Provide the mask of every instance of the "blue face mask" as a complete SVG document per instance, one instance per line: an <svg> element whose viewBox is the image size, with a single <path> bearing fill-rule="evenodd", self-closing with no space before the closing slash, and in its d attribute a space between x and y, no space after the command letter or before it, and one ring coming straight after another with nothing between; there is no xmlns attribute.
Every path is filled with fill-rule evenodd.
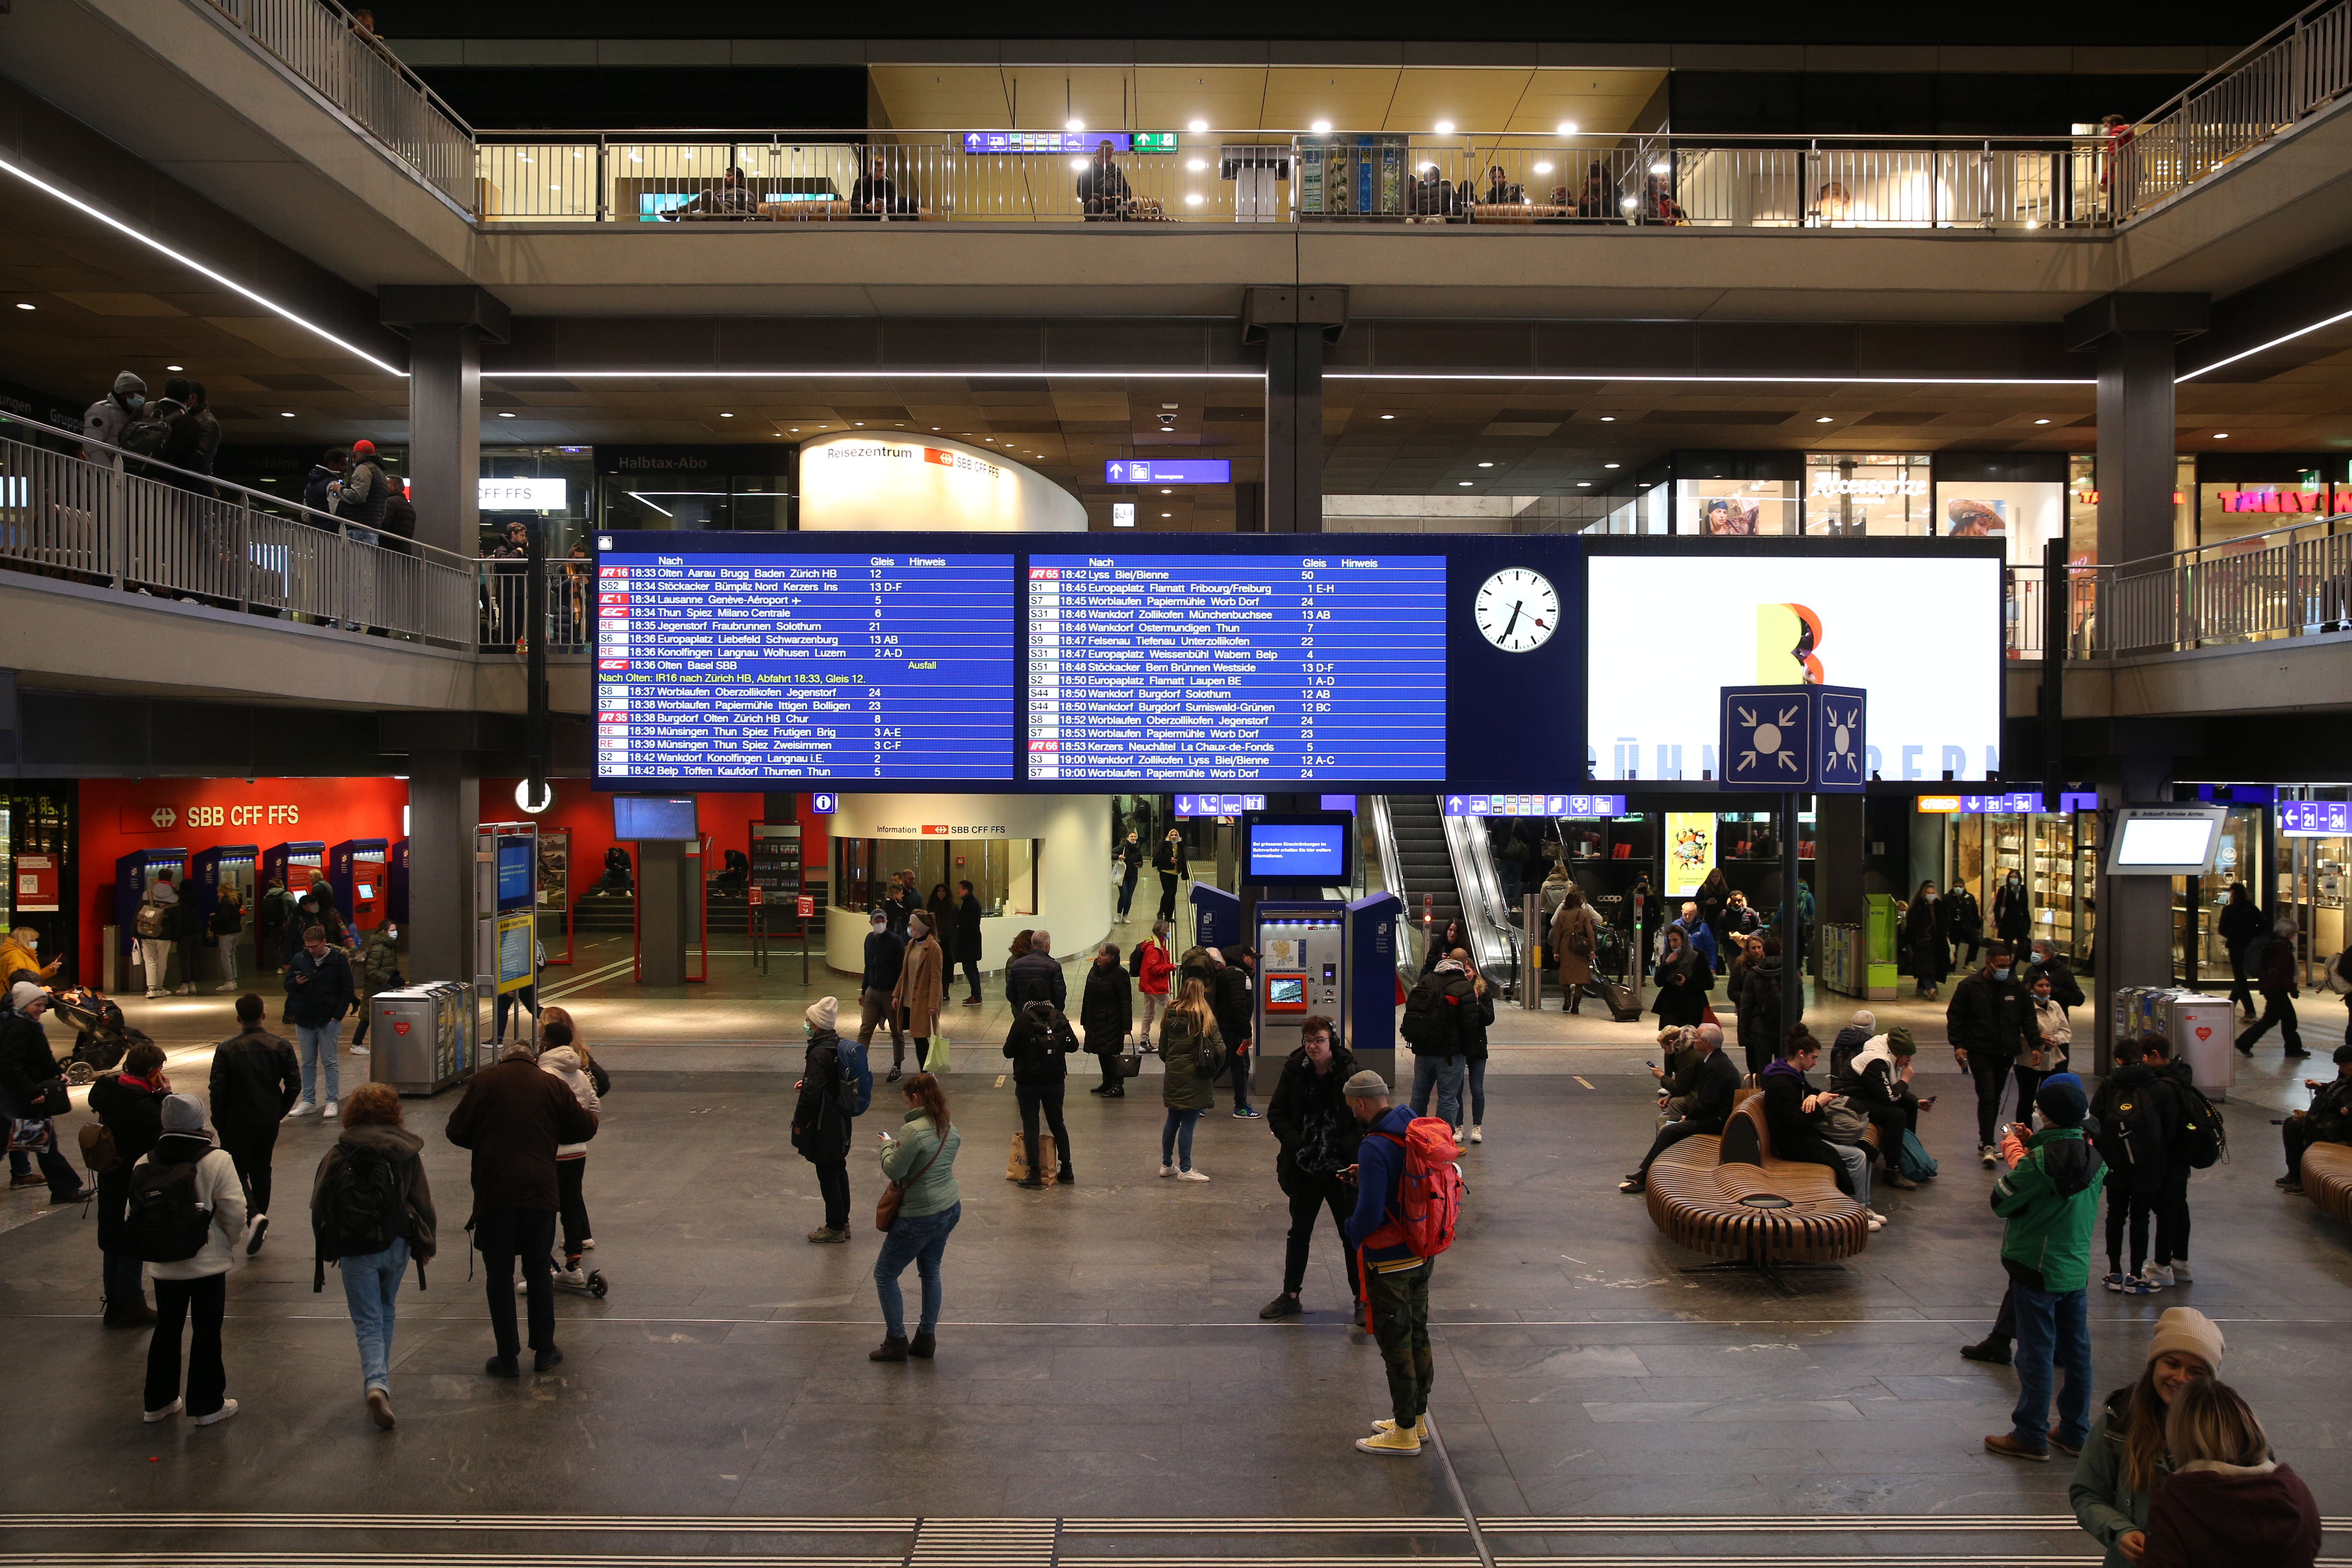
<svg viewBox="0 0 2352 1568"><path fill-rule="evenodd" d="M122 404L129 412L136 414L144 406L146 400L143 395L134 394L122 398Z"/></svg>
<svg viewBox="0 0 2352 1568"><path fill-rule="evenodd" d="M1991 972L1993 977L2000 980L2007 980L2011 973L2010 966L1996 966Z"/></svg>

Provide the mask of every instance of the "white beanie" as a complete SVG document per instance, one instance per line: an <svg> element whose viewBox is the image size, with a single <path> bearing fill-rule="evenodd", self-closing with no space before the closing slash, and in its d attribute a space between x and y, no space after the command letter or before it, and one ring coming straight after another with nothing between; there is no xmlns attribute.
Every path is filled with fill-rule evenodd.
<svg viewBox="0 0 2352 1568"><path fill-rule="evenodd" d="M36 1002L50 1000L49 994L42 987L30 982L19 981L10 987L8 994L8 1005L11 1011L21 1012Z"/></svg>
<svg viewBox="0 0 2352 1568"><path fill-rule="evenodd" d="M1858 1009L1852 1016L1849 1023L1863 1028L1866 1033L1873 1034L1876 1033L1874 1013L1866 1009Z"/></svg>
<svg viewBox="0 0 2352 1568"><path fill-rule="evenodd" d="M804 1017L808 1024L820 1033L832 1033L836 1030L838 1000L831 995L821 998L804 1010Z"/></svg>

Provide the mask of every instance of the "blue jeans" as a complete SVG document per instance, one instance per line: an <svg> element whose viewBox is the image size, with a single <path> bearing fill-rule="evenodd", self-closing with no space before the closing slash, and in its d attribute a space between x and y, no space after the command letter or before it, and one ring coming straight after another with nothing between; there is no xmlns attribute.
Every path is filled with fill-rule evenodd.
<svg viewBox="0 0 2352 1568"><path fill-rule="evenodd" d="M921 1307L918 1332L927 1334L935 1332L942 1300L941 1258L950 1235L961 1219L961 1202L935 1214L911 1217L901 1215L886 1236L873 1271L888 1337L905 1338L904 1302L898 1280L909 1261L916 1265L921 1283Z"/></svg>
<svg viewBox="0 0 2352 1568"><path fill-rule="evenodd" d="M1482 1126L1486 1106L1486 1094L1484 1082L1488 1060L1484 1058L1466 1063L1466 1081L1469 1104L1469 1121L1472 1126Z"/></svg>
<svg viewBox="0 0 2352 1568"><path fill-rule="evenodd" d="M394 1327L396 1299L410 1256L407 1241L401 1237L378 1253L341 1258L339 1267L357 1340L362 1372L363 1388L389 1388L389 1363Z"/></svg>
<svg viewBox="0 0 2352 1568"><path fill-rule="evenodd" d="M341 1020L338 1018L317 1027L295 1025L300 1062L302 1100L316 1107L340 1100L337 1051ZM317 1093L321 1068L324 1075L324 1099Z"/></svg>
<svg viewBox="0 0 2352 1568"><path fill-rule="evenodd" d="M2017 1326L2015 1365L2021 1394L2011 1417L2015 1439L2041 1450L2048 1447L2053 1387L2056 1368L2063 1367L2066 1381L2058 1394L2058 1436L2068 1447L2080 1447L2088 1437L2091 1400L2092 1353L2087 1324L2087 1290L2053 1292L2031 1289L2021 1283L2011 1287Z"/></svg>
<svg viewBox="0 0 2352 1568"><path fill-rule="evenodd" d="M1462 1099L1466 1063L1459 1054L1442 1058L1415 1055L1412 1106L1415 1117L1429 1115L1433 1087L1435 1092L1437 1109L1434 1113L1451 1126L1462 1125Z"/></svg>
<svg viewBox="0 0 2352 1568"><path fill-rule="evenodd" d="M1181 1110L1172 1109L1168 1110L1162 1131L1162 1166L1176 1163L1181 1171L1192 1169L1192 1152L1193 1130L1201 1114L1200 1110Z"/></svg>

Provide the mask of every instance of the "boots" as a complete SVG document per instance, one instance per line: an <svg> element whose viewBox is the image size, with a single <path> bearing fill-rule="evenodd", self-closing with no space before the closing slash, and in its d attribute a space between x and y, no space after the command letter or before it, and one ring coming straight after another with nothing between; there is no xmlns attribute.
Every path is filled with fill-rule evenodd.
<svg viewBox="0 0 2352 1568"><path fill-rule="evenodd" d="M869 1353L868 1361L881 1363L903 1363L909 1357L908 1341L902 1335L887 1335L877 1348Z"/></svg>
<svg viewBox="0 0 2352 1568"><path fill-rule="evenodd" d="M155 1311L141 1298L121 1303L110 1299L106 1301L101 1326L111 1328L118 1327L135 1328L151 1327L157 1320Z"/></svg>
<svg viewBox="0 0 2352 1568"><path fill-rule="evenodd" d="M933 1359L935 1352L935 1337L934 1333L918 1331L908 1344L907 1353L918 1359Z"/></svg>

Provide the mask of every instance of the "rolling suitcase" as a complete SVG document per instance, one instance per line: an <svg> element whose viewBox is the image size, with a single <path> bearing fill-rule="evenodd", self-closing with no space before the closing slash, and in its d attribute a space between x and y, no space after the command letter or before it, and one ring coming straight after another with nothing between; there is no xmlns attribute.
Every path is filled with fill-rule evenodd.
<svg viewBox="0 0 2352 1568"><path fill-rule="evenodd" d="M1639 1020L1643 1010L1635 1000L1631 988L1623 984L1610 982L1597 982L1600 996L1608 1007L1613 1020L1621 1023Z"/></svg>

